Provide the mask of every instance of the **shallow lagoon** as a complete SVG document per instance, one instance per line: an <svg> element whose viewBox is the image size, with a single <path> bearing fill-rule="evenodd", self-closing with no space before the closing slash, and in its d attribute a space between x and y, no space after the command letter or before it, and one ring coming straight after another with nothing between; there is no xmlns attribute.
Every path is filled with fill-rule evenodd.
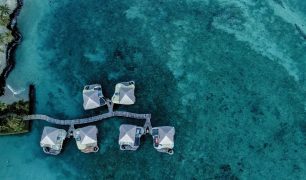
<svg viewBox="0 0 306 180"><path fill-rule="evenodd" d="M174 125L176 129L175 155L171 156L158 153L153 149L151 137L147 137L140 149L136 152L121 152L117 144L119 124L134 121L125 119L112 119L99 123L99 145L102 149L96 154L80 154L73 140L68 141L61 155L55 157L44 155L39 146L40 137L44 123L35 121L31 133L22 136L0 137L0 179L54 179L63 178L67 179L140 178L162 179L167 177L185 179L226 179L236 177L240 179L299 179L306 175L305 137L306 133L305 95L306 43L303 37L306 15L302 10L306 8L305 2L296 0L292 2L282 1L265 2L235 1L155 1L149 0L135 1L81 0L77 2L53 0L33 0L24 2L24 7L18 21L18 25L24 37L16 55L16 67L9 77L8 83L16 88L23 88L34 82L37 92L36 112L60 118L69 118L94 115L107 110L102 108L95 111L83 112L81 91L84 85L92 83L101 83L104 89L104 95L111 97L116 82L132 80L136 81L136 105L119 108L142 113L152 112L152 125Z"/></svg>

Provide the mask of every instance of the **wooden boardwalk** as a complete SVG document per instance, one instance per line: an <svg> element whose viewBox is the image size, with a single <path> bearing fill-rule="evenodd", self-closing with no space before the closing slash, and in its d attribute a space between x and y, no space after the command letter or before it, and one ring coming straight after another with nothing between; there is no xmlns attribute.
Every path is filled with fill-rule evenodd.
<svg viewBox="0 0 306 180"><path fill-rule="evenodd" d="M69 119L65 120L53 118L46 115L36 114L25 116L23 118L24 121L35 120L42 120L46 121L50 123L61 125L69 125L70 127L69 131L73 132L75 126L73 125L90 123L102 120L113 117L123 117L130 118L134 119L145 120L144 128L146 129L148 128L150 133L152 129L151 120L151 114L140 114L122 111L113 111L113 106L114 104L109 100L107 100L106 103L109 112L99 115L86 118L74 119Z"/></svg>
<svg viewBox="0 0 306 180"><path fill-rule="evenodd" d="M72 125L81 124L90 123L98 121L112 117L124 117L136 119L142 119L146 121L147 127L152 128L150 127L151 125L150 121L151 117L151 114L140 114L122 111L110 111L110 112L95 116L86 118L65 120L56 119L45 115L36 114L32 115L25 116L24 115L23 120L27 121L30 120L42 120L46 121L50 123L62 125Z"/></svg>

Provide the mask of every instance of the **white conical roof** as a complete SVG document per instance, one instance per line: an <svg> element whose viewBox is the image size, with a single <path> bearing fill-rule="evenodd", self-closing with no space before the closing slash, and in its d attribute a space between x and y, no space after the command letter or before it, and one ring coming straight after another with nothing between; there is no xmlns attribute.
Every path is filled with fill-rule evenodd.
<svg viewBox="0 0 306 180"><path fill-rule="evenodd" d="M85 110L89 109L93 109L101 106L101 102L100 101L101 97L103 97L101 85L96 84L94 85L85 86L84 90L83 91L83 106Z"/></svg>
<svg viewBox="0 0 306 180"><path fill-rule="evenodd" d="M85 135L85 136L81 141L82 144L90 144L98 142L94 139L96 138L90 137L87 135Z"/></svg>
<svg viewBox="0 0 306 180"><path fill-rule="evenodd" d="M121 125L119 129L120 131L119 139L119 143L120 145L123 144L128 144L133 145L135 141L136 131L137 126L124 124L122 125Z"/></svg>
<svg viewBox="0 0 306 180"><path fill-rule="evenodd" d="M130 134L125 134L120 140L120 142L129 143L133 144L134 142L134 141L131 136Z"/></svg>
<svg viewBox="0 0 306 180"><path fill-rule="evenodd" d="M46 145L50 145L51 146L56 144L54 140L55 139L52 139L48 136L47 136L43 138L40 143Z"/></svg>
<svg viewBox="0 0 306 180"><path fill-rule="evenodd" d="M60 129L55 128L51 127L44 127L43 134L42 132L41 142L40 140L41 145L50 145L48 146L56 145L58 138L59 137L62 130Z"/></svg>
<svg viewBox="0 0 306 180"><path fill-rule="evenodd" d="M173 144L173 140L171 139L167 136L165 136L160 142L159 144L169 144L169 145Z"/></svg>
<svg viewBox="0 0 306 180"><path fill-rule="evenodd" d="M96 100L89 97L86 97L84 109L91 109L96 108L100 106L100 103Z"/></svg>
<svg viewBox="0 0 306 180"><path fill-rule="evenodd" d="M89 144L96 143L97 141L97 135L98 131L96 127L97 126L85 126L87 127L80 128L76 130L76 133L80 136L81 140L80 138L80 143L84 145L85 144Z"/></svg>
<svg viewBox="0 0 306 180"><path fill-rule="evenodd" d="M174 127L168 126L164 126L160 127L152 128L154 129L158 129L159 143L159 148L173 148L174 146L174 139L175 131Z"/></svg>
<svg viewBox="0 0 306 180"><path fill-rule="evenodd" d="M135 90L135 86L133 81L129 82L124 82L116 84L115 91L115 92L112 98L112 102L117 104L130 105L135 103L135 97L134 92Z"/></svg>
<svg viewBox="0 0 306 180"><path fill-rule="evenodd" d="M133 104L134 102L131 98L131 97L126 94L124 94L122 98L121 96L120 102L119 100L120 104Z"/></svg>

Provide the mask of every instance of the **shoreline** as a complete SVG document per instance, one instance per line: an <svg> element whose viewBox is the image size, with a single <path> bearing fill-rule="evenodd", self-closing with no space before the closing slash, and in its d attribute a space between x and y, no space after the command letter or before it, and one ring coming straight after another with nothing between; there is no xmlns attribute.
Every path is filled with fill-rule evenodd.
<svg viewBox="0 0 306 180"><path fill-rule="evenodd" d="M12 71L15 65L15 54L17 46L21 41L22 40L22 36L17 26L17 18L23 5L23 0L17 0L17 5L13 12L13 13L10 14L10 21L7 27L11 32L11 33L14 38L9 44L8 42L6 53L6 66L0 76L0 95L1 97L4 93L4 89L6 85L6 79L11 71Z"/></svg>
<svg viewBox="0 0 306 180"><path fill-rule="evenodd" d="M17 19L19 15L23 5L23 0L16 0L16 7L13 11L9 16L9 22L7 26L6 27L10 32L13 37L13 40L7 44L6 53L5 51L6 57L6 65L3 71L0 75L0 96L4 95L6 84L6 80L9 75L9 74L13 69L15 66L15 54L17 47L20 43L22 39L22 36L17 26ZM32 114L34 112L35 94L35 89L34 85L30 85L28 93L29 91L28 97L29 95L29 100L26 102L30 104L29 105L28 114ZM16 135L23 134L29 132L30 132L31 127L30 122L25 122L22 130L14 132L2 132L1 131L0 136L11 135ZM20 116L18 113L15 115ZM20 102L19 100L17 103Z"/></svg>
<svg viewBox="0 0 306 180"><path fill-rule="evenodd" d="M26 115L30 115L34 113L35 109L35 86L31 84L29 87L29 101L27 101L29 105L28 112ZM0 132L0 136L11 135L16 135L23 134L27 133L31 131L31 123L30 121L26 121L25 120L23 129L21 131L11 132L1 132L1 129ZM8 114L4 115L4 118L7 117L11 116L9 115L14 115L14 113L10 114ZM15 115L19 116L21 115L17 113ZM1 116L0 118L1 120Z"/></svg>

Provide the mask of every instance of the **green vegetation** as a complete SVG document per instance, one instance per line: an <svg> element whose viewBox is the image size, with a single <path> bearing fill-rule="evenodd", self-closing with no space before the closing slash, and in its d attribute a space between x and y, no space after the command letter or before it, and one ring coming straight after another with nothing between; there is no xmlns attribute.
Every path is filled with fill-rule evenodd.
<svg viewBox="0 0 306 180"><path fill-rule="evenodd" d="M9 17L10 11L9 7L5 4L6 5L0 5L0 25L3 26L7 26L9 22Z"/></svg>
<svg viewBox="0 0 306 180"><path fill-rule="evenodd" d="M9 13L10 15L10 10L8 6L5 3L4 5L0 5L0 26L4 26L5 27L9 24L10 20ZM7 31L5 31L0 34L0 44L7 44L13 40L13 35L12 37L11 32ZM2 48L1 47L0 52L4 53L6 51Z"/></svg>
<svg viewBox="0 0 306 180"><path fill-rule="evenodd" d="M3 4L5 5L0 5L0 17L3 18L5 16L9 15L10 11L9 6L8 8L7 4Z"/></svg>
<svg viewBox="0 0 306 180"><path fill-rule="evenodd" d="M16 134L21 133L28 132L28 123L25 123L22 119L23 116L29 114L29 102L21 101L19 101L9 105L0 102L0 135L9 134Z"/></svg>
<svg viewBox="0 0 306 180"><path fill-rule="evenodd" d="M7 32L0 34L0 43L3 44L7 44L13 40L13 37L10 32Z"/></svg>

